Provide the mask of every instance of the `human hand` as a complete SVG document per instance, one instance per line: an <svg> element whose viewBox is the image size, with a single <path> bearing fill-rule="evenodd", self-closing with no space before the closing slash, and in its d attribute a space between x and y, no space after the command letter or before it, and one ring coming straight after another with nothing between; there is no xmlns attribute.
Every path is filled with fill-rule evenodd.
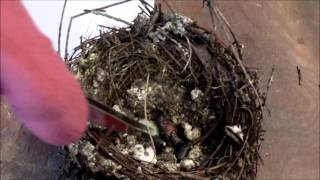
<svg viewBox="0 0 320 180"><path fill-rule="evenodd" d="M17 116L31 132L46 142L55 145L62 145L70 143L79 138L86 129L88 116L88 109L86 101L79 85L70 73L68 72L60 58L53 49L48 39L39 32L23 7L19 1L1 1L1 92L6 98L11 105Z"/></svg>

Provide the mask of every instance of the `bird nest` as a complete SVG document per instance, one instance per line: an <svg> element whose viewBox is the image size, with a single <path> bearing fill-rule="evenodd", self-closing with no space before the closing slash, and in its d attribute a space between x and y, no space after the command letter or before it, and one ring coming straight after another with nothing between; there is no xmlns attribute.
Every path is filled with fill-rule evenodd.
<svg viewBox="0 0 320 180"><path fill-rule="evenodd" d="M236 39L228 23L218 8L207 3L212 21L212 32L200 26L190 18L174 13L166 14L161 10L161 6L152 7L142 0L142 12L131 23L111 16L99 9L84 12L102 15L127 24L125 28L102 27L100 35L94 38L83 41L79 47L75 48L75 53L66 59L66 63L82 86L83 90L87 96L105 105L111 106L115 110L139 122L149 124L157 129L156 133L147 135L135 130L130 130L125 133L113 131L107 128L90 125L85 134L79 141L66 147L67 155L60 178L85 179L113 178L118 179L255 179L260 158L259 151L263 131L261 128L262 110L266 96L259 90L257 69L245 67L242 61L242 46Z"/></svg>

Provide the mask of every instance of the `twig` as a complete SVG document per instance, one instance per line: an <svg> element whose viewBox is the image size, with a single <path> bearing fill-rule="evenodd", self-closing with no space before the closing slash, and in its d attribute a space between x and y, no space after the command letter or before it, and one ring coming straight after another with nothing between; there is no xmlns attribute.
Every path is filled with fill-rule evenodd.
<svg viewBox="0 0 320 180"><path fill-rule="evenodd" d="M179 171L181 172L176 172L183 177L187 178L185 179L189 179L204 180L210 180L210 178L206 177L197 176L197 175L186 172L185 172ZM182 178L177 178L180 179Z"/></svg>
<svg viewBox="0 0 320 180"><path fill-rule="evenodd" d="M148 121L147 110L147 97L149 85L149 79L150 75L148 73L146 83L146 87L144 103L144 112L145 120ZM150 131L150 127L148 125L147 128L150 140L152 144L153 149L155 153L153 158L156 159L156 150L153 138Z"/></svg>
<svg viewBox="0 0 320 180"><path fill-rule="evenodd" d="M202 144L211 134L215 129L218 125L222 119L223 117L223 115L220 115L216 121L215 123L206 134L206 135L201 138L203 139L200 139L197 143L197 141L194 143L192 144L194 145L198 143Z"/></svg>
<svg viewBox="0 0 320 180"><path fill-rule="evenodd" d="M235 97L235 104L233 110L231 121L231 124L233 124L235 115L236 113L238 102L238 97Z"/></svg>
<svg viewBox="0 0 320 180"><path fill-rule="evenodd" d="M268 92L273 82L274 78L274 76L275 66L273 66L271 71L270 78L269 78L265 94L264 99L263 105L267 104L266 103Z"/></svg>
<svg viewBox="0 0 320 180"><path fill-rule="evenodd" d="M91 14L99 15L115 20L123 23L130 26L133 25L133 24L124 20L123 19L112 16L106 13L101 12L96 10L88 10L86 11L93 13Z"/></svg>
<svg viewBox="0 0 320 180"><path fill-rule="evenodd" d="M208 163L208 167L210 167L212 163L212 161L217 152L218 152L224 143L226 138L226 136L223 137L223 138L216 149L215 150L207 159L201 166L203 169Z"/></svg>
<svg viewBox="0 0 320 180"><path fill-rule="evenodd" d="M245 165L244 163L241 167L240 173L239 174L237 178L237 180L241 180L240 179L242 176Z"/></svg>
<svg viewBox="0 0 320 180"><path fill-rule="evenodd" d="M254 123L254 121L252 113L249 109L245 108L242 107L242 109L248 110L246 111L248 112L250 116L251 124L247 132L245 140L243 143L242 147L241 148L238 152L236 157L232 163L226 171L224 172L223 177L227 176L226 175L232 168L236 163L240 157L244 150L246 146L249 146L248 141L249 137L249 133Z"/></svg>
<svg viewBox="0 0 320 180"><path fill-rule="evenodd" d="M174 15L175 13L171 6L168 2L167 0L163 0L166 5L168 8L171 14Z"/></svg>
<svg viewBox="0 0 320 180"><path fill-rule="evenodd" d="M299 86L303 85L300 83L302 82L301 71L299 67L297 65L296 67L298 75L298 80Z"/></svg>
<svg viewBox="0 0 320 180"><path fill-rule="evenodd" d="M213 2L210 0L203 0L203 6L206 2L206 4L209 8L208 7L210 15L210 16L212 23L214 33L215 33L217 28L216 29L216 24L214 18L215 17L214 14L215 14L214 7L211 6L213 6Z"/></svg>
<svg viewBox="0 0 320 180"><path fill-rule="evenodd" d="M82 13L80 13L71 17L69 23L67 31L66 43L65 48L65 55L64 59L67 60L68 56L68 50L69 38L72 25L72 23L74 19L79 17L90 13L91 12L86 11ZM97 11L102 10L118 5L131 1L132 0L126 0L122 1L109 5L94 9L93 10Z"/></svg>
<svg viewBox="0 0 320 180"><path fill-rule="evenodd" d="M247 80L252 88L254 92L257 97L257 98L259 105L260 109L263 110L263 104L261 101L260 95L259 94L257 90L253 84L253 82L247 71L242 62L241 57L239 54L239 53L235 48L233 44L231 44L231 51L232 51L234 56L236 60L243 72ZM226 25L233 38L235 43L238 44L238 42L232 30L230 25L226 19L223 15L218 8L210 6L208 6L208 7L217 11L218 12L217 14L218 16L216 17L221 17L221 18ZM224 32L225 30L226 35L229 33L223 28ZM230 40L230 37L227 36L228 39Z"/></svg>
<svg viewBox="0 0 320 180"><path fill-rule="evenodd" d="M64 15L66 7L67 1L68 0L65 0L64 3L61 16L59 27L58 38L58 53L60 57L61 55L60 49L61 47L61 37L62 27Z"/></svg>
<svg viewBox="0 0 320 180"><path fill-rule="evenodd" d="M139 14L143 15L147 15L145 16L150 17L150 13L149 15L147 11L146 13L146 10L140 6L138 6L141 11Z"/></svg>
<svg viewBox="0 0 320 180"><path fill-rule="evenodd" d="M150 33L153 28L155 23L158 19L160 15L160 12L159 11L155 11L151 17L151 20L150 21L148 30L145 36L145 37L149 36Z"/></svg>
<svg viewBox="0 0 320 180"><path fill-rule="evenodd" d="M238 48L243 46L239 44L239 42L236 36L233 31L232 32L231 26L227 20L219 9L215 7L213 7L213 9L217 18L221 20L222 18L222 21L226 24L227 28L231 35L233 40L233 42L231 42L231 46L233 46L235 44L237 48L237 52L239 55L240 59L242 59L242 54L240 49ZM225 31L227 38L227 40L228 38L230 42L231 41L230 37L229 37L227 32L224 27L225 26L222 26L224 31ZM220 21L217 22L220 24Z"/></svg>
<svg viewBox="0 0 320 180"><path fill-rule="evenodd" d="M151 16L152 11L153 13L154 8L148 3L144 0L139 0L140 2L148 12Z"/></svg>
<svg viewBox="0 0 320 180"><path fill-rule="evenodd" d="M188 38L189 37L185 37L187 41L188 45L189 53L189 57L187 62L185 66L182 71L183 72L186 70L191 61L192 55L192 49L190 41Z"/></svg>
<svg viewBox="0 0 320 180"><path fill-rule="evenodd" d="M159 45L171 59L174 60L174 61L181 69L182 65L176 58L175 58L173 54L169 51L168 50L164 45L160 44Z"/></svg>

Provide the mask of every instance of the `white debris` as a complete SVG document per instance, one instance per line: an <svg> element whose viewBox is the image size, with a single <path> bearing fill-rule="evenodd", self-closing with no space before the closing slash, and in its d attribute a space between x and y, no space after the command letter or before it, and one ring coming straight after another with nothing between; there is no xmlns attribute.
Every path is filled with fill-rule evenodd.
<svg viewBox="0 0 320 180"><path fill-rule="evenodd" d="M142 174L142 169L140 165L137 169L137 172L140 174Z"/></svg>
<svg viewBox="0 0 320 180"><path fill-rule="evenodd" d="M226 126L225 129L225 133L230 137L236 142L240 144L243 140L244 133L243 135L242 129L240 125L235 125L233 126Z"/></svg>
<svg viewBox="0 0 320 180"><path fill-rule="evenodd" d="M142 120L139 120L139 124L140 123L146 126L147 127L149 127L150 132L151 136L155 136L159 134L159 130L157 126L154 121L144 119L140 119Z"/></svg>
<svg viewBox="0 0 320 180"><path fill-rule="evenodd" d="M122 153L120 154L127 155L129 154L129 150L125 148L126 149L122 149L120 152Z"/></svg>
<svg viewBox="0 0 320 180"><path fill-rule="evenodd" d="M196 88L192 90L191 93L191 97L193 101L194 99L194 101L198 99L198 98L203 96L204 94L200 89Z"/></svg>
<svg viewBox="0 0 320 180"><path fill-rule="evenodd" d="M189 25L194 22L189 18L188 17L177 14L175 15L170 17L170 20L167 22L161 27L157 28L157 30L149 33L149 37L151 38L154 43L158 43L158 42L166 40L166 38L169 32L173 32L172 33L177 35L184 36L186 33L185 27Z"/></svg>
<svg viewBox="0 0 320 180"><path fill-rule="evenodd" d="M174 149L170 147L166 147L164 151L165 152L160 153L162 154L157 155L157 159L159 163L159 164L170 163L176 164L177 163L177 159L174 153Z"/></svg>
<svg viewBox="0 0 320 180"><path fill-rule="evenodd" d="M174 163L166 162L162 162L158 164L156 165L158 165L162 168L168 170L170 172L178 171L180 167L180 163Z"/></svg>
<svg viewBox="0 0 320 180"><path fill-rule="evenodd" d="M69 143L68 147L70 154L71 152L73 156L74 155L78 154L78 150L79 150L78 144L72 144L74 143L70 144Z"/></svg>
<svg viewBox="0 0 320 180"><path fill-rule="evenodd" d="M143 101L145 100L146 95L147 91L145 87L145 86L140 87L142 86L138 87L132 87L129 89L127 91L128 94L136 97L138 100ZM152 91L152 87L149 86L148 89L148 93Z"/></svg>
<svg viewBox="0 0 320 180"><path fill-rule="evenodd" d="M197 145L193 147L192 148L188 154L188 158L191 159L195 160L201 158L203 155L202 151L199 145Z"/></svg>
<svg viewBox="0 0 320 180"><path fill-rule="evenodd" d="M174 151L175 150L171 147L166 147L164 151L164 152L169 153L173 153Z"/></svg>
<svg viewBox="0 0 320 180"><path fill-rule="evenodd" d="M81 148L81 152L84 156L89 157L93 154L94 154L95 147L90 142L86 142L86 144L83 144L85 145Z"/></svg>
<svg viewBox="0 0 320 180"><path fill-rule="evenodd" d="M93 87L98 88L99 87L99 83L95 80L93 80Z"/></svg>
<svg viewBox="0 0 320 180"><path fill-rule="evenodd" d="M138 79L131 85L130 89L127 89L127 91L128 95L139 101L140 101L140 103L145 101L146 95L147 95L148 100L151 101L151 102L160 98L159 96L163 97L167 95L163 93L163 87L159 84L156 82L151 81L148 85L148 88L146 88L146 83L144 80L140 79Z"/></svg>
<svg viewBox="0 0 320 180"><path fill-rule="evenodd" d="M134 158L143 162L147 162L149 163L156 164L157 161L155 153L151 146L144 148L142 144L136 144L133 149L133 158Z"/></svg>
<svg viewBox="0 0 320 180"><path fill-rule="evenodd" d="M211 114L210 116L209 114L208 120L212 120L216 119L216 115L215 114Z"/></svg>
<svg viewBox="0 0 320 180"><path fill-rule="evenodd" d="M175 124L179 124L181 122L181 118L178 116L173 116L172 118L172 122Z"/></svg>
<svg viewBox="0 0 320 180"><path fill-rule="evenodd" d="M123 140L124 140L122 143L120 139L115 139L116 147L123 155L127 155L133 152L134 150L134 146L137 142L136 136L132 135L127 135L129 134L126 133L122 134Z"/></svg>
<svg viewBox="0 0 320 180"><path fill-rule="evenodd" d="M97 76L96 74L97 78L96 76L97 81L102 82L105 80L106 76L106 72L101 68L97 68Z"/></svg>
<svg viewBox="0 0 320 180"><path fill-rule="evenodd" d="M175 16L179 18L183 23L184 24L189 25L193 23L194 21L190 18L189 17L177 14Z"/></svg>
<svg viewBox="0 0 320 180"><path fill-rule="evenodd" d="M91 60L95 60L100 56L96 53L90 53L88 59Z"/></svg>
<svg viewBox="0 0 320 180"><path fill-rule="evenodd" d="M86 66L89 61L89 60L84 58L80 58L79 63L80 66Z"/></svg>
<svg viewBox="0 0 320 180"><path fill-rule="evenodd" d="M106 159L101 157L99 160L99 162L103 168L107 171L119 170L123 167L122 166L116 163L112 160L110 159Z"/></svg>
<svg viewBox="0 0 320 180"><path fill-rule="evenodd" d="M94 88L96 89L93 89L93 94L97 96L99 94L100 90L98 88Z"/></svg>
<svg viewBox="0 0 320 180"><path fill-rule="evenodd" d="M89 142L85 142L85 144L81 144L82 148L81 146L80 152L86 159L88 163L88 166L94 171L98 170L96 168L96 154L94 145L93 145Z"/></svg>
<svg viewBox="0 0 320 180"><path fill-rule="evenodd" d="M139 144L138 144L134 146L133 151L134 154L133 157L139 160L145 156L144 153L144 149L143 145Z"/></svg>
<svg viewBox="0 0 320 180"><path fill-rule="evenodd" d="M89 160L88 159L89 164L88 162L88 166L93 172L97 172L98 170L96 167L96 165L94 161L95 161L95 159L91 161Z"/></svg>
<svg viewBox="0 0 320 180"><path fill-rule="evenodd" d="M164 30L173 32L175 34L183 36L186 32L185 27L193 22L190 18L177 14L176 15L172 17L171 21L167 22L162 28Z"/></svg>
<svg viewBox="0 0 320 180"><path fill-rule="evenodd" d="M167 38L165 37L167 34L167 32L163 32L163 30L159 29L155 32L151 32L149 33L149 37L152 39L153 43L160 43L158 42L163 41Z"/></svg>
<svg viewBox="0 0 320 180"><path fill-rule="evenodd" d="M183 159L180 164L181 169L188 170L189 170L197 166L197 164L194 160L190 159Z"/></svg>
<svg viewBox="0 0 320 180"><path fill-rule="evenodd" d="M142 101L143 96L141 94L141 89L140 91L138 87L131 87L131 88L127 90L127 93L133 96L134 96L138 97L139 101L141 99Z"/></svg>
<svg viewBox="0 0 320 180"><path fill-rule="evenodd" d="M146 158L147 156L149 161L147 162L150 162L154 164L156 164L157 160L156 158L156 154L152 147L150 146L145 148L145 154L144 152Z"/></svg>
<svg viewBox="0 0 320 180"><path fill-rule="evenodd" d="M188 131L186 130L190 131L192 128L192 127L189 123L185 122L183 124L184 131Z"/></svg>
<svg viewBox="0 0 320 180"><path fill-rule="evenodd" d="M119 105L115 104L112 108L116 111L124 115L127 115L127 113L123 111Z"/></svg>
<svg viewBox="0 0 320 180"><path fill-rule="evenodd" d="M200 129L196 127L192 127L189 123L185 122L182 124L183 130L184 128L184 133L187 139L191 141L198 139L201 135L201 131Z"/></svg>
<svg viewBox="0 0 320 180"><path fill-rule="evenodd" d="M136 136L132 135L127 135L126 138L127 144L132 146L132 145L136 144L137 138L136 140Z"/></svg>
<svg viewBox="0 0 320 180"><path fill-rule="evenodd" d="M79 65L75 64L71 64L70 67L71 72L79 72L80 70L79 69ZM76 61L78 60L74 60L74 62ZM81 60L80 58L78 61Z"/></svg>

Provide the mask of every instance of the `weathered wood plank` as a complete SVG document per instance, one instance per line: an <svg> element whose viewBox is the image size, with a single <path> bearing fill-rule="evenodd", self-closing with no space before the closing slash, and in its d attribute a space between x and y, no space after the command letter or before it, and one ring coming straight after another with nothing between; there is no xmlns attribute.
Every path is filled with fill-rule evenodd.
<svg viewBox="0 0 320 180"><path fill-rule="evenodd" d="M271 71L272 65L276 65L275 80L269 93L267 103L272 113L271 117L266 116L263 127L267 130L261 153L266 165L260 167L258 171L258 179L319 179L319 1L247 1L230 0L226 1L216 1L218 6L224 14L241 41L245 45L244 54L245 63L250 66L258 67L261 71L262 85L265 87ZM209 28L211 24L210 18L207 10L203 10L201 2L194 0L187 1L168 1L177 12L193 17L200 24ZM302 86L298 85L298 77L296 66L301 69L302 81Z"/></svg>
<svg viewBox="0 0 320 180"><path fill-rule="evenodd" d="M276 65L275 81L269 93L268 105L272 113L272 117L265 117L264 127L267 131L262 149L262 156L266 165L260 167L257 179L319 179L319 1L245 1L230 0L226 1L216 1L241 41L246 45L244 58L248 65L257 67L261 70L263 87L266 84L272 65ZM22 127L9 110L7 105L1 101L1 179L53 179L57 172L61 157L56 156L57 148L46 145L35 138L26 130ZM202 9L201 0L188 0L186 1L169 1L176 11L194 18L201 24L207 27L210 25L208 11ZM302 86L299 86L296 65L301 69L302 79Z"/></svg>

